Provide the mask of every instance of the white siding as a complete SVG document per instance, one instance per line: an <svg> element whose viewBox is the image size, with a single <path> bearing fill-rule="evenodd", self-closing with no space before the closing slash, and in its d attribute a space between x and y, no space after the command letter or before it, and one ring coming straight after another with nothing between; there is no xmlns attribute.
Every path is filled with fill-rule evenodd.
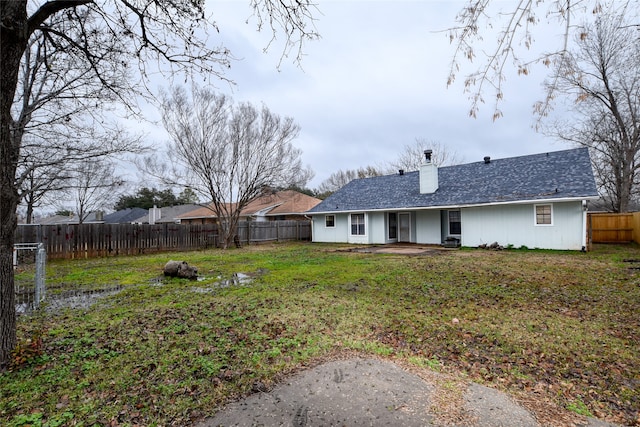
<svg viewBox="0 0 640 427"><path fill-rule="evenodd" d="M370 212L365 214L365 235L351 235L350 214L335 214L335 227L325 227L325 215L313 215L312 227L313 233L313 242L343 243L366 244L383 244L387 243L387 221L385 212Z"/></svg>
<svg viewBox="0 0 640 427"><path fill-rule="evenodd" d="M580 201L572 202L552 203L553 215L553 226L535 226L535 210L533 204L492 206L468 208L461 209L462 227L462 245L471 247L496 242L504 246L511 245L517 248L523 246L530 248L577 250L582 249L584 228L582 205Z"/></svg>
<svg viewBox="0 0 640 427"><path fill-rule="evenodd" d="M581 250L584 243L583 236L585 232L582 205L580 201L552 203L553 216L551 225L535 226L535 204L485 206L461 209L461 220L462 228L461 245L470 247L497 242L503 246L512 245L517 248L523 246L531 248ZM387 219L386 212L370 212L365 214L365 236L351 236L350 214L335 214L335 227L325 227L325 214L313 215L313 241L318 242L368 244L387 244ZM440 209L415 211L411 213L411 241L422 244L441 244L444 224Z"/></svg>
<svg viewBox="0 0 640 427"><path fill-rule="evenodd" d="M425 210L416 212L416 242L422 244L441 244L441 231L440 210Z"/></svg>
<svg viewBox="0 0 640 427"><path fill-rule="evenodd" d="M378 244L383 244L387 243L387 229L386 212L374 212L368 214L368 229L367 234L369 235L369 239L367 243Z"/></svg>
<svg viewBox="0 0 640 427"><path fill-rule="evenodd" d="M349 214L335 214L335 227L325 227L325 215L321 215L314 215L312 222L312 238L314 242L343 243L347 241L347 236L349 232Z"/></svg>

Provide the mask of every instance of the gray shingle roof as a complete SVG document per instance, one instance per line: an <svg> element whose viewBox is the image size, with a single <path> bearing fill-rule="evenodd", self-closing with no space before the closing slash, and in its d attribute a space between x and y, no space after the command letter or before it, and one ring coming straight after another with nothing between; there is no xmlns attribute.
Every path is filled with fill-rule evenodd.
<svg viewBox="0 0 640 427"><path fill-rule="evenodd" d="M567 150L509 158L492 160L487 165L484 161L438 168L439 189L433 194L421 194L419 188L419 172L413 172L353 180L308 212L312 213L448 206L458 206L522 201L527 200L544 200L574 198L592 198L598 196L587 147Z"/></svg>
<svg viewBox="0 0 640 427"><path fill-rule="evenodd" d="M187 204L183 205L169 206L166 207L158 208L160 211L160 218L155 219L155 224L166 223L175 223L179 216L183 215L196 210L200 208L200 205L192 204ZM147 209L144 214L134 219L134 222L141 223L149 223L149 212Z"/></svg>
<svg viewBox="0 0 640 427"><path fill-rule="evenodd" d="M125 223L130 223L140 217L148 214L148 210L136 207L134 208L129 208L114 212L110 214L104 216L104 222L108 224Z"/></svg>

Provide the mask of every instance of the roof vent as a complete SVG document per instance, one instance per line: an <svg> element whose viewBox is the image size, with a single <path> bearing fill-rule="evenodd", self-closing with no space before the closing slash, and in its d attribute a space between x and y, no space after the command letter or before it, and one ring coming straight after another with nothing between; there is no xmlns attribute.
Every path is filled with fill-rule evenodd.
<svg viewBox="0 0 640 427"><path fill-rule="evenodd" d="M405 170L401 169L397 172L399 172L399 175L402 175L400 176L404 175L404 171Z"/></svg>
<svg viewBox="0 0 640 427"><path fill-rule="evenodd" d="M489 164L491 159L489 156L485 156L484 158L484 162L485 164Z"/></svg>

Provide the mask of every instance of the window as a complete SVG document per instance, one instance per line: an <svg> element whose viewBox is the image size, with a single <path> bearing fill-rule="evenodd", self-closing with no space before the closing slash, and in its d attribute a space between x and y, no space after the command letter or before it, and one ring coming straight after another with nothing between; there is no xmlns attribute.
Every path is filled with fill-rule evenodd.
<svg viewBox="0 0 640 427"><path fill-rule="evenodd" d="M395 213L389 213L388 216L388 238L391 239L396 239L397 237L397 213L393 212Z"/></svg>
<svg viewBox="0 0 640 427"><path fill-rule="evenodd" d="M335 226L335 215L326 215L325 218L325 227L330 228L336 227Z"/></svg>
<svg viewBox="0 0 640 427"><path fill-rule="evenodd" d="M461 215L460 211L450 211L448 212L449 216L449 234L452 235L460 235L461 233Z"/></svg>
<svg viewBox="0 0 640 427"><path fill-rule="evenodd" d="M535 225L552 225L552 207L551 203L546 205L535 205Z"/></svg>
<svg viewBox="0 0 640 427"><path fill-rule="evenodd" d="M351 235L365 235L365 214L363 213L361 214L351 214Z"/></svg>

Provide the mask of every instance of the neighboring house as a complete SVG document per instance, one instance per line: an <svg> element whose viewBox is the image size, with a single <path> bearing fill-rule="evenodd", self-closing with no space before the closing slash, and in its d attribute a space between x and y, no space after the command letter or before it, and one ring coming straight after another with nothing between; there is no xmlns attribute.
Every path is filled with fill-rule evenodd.
<svg viewBox="0 0 640 427"><path fill-rule="evenodd" d="M241 211L240 220L262 221L285 220L299 220L310 219L306 216L305 212L317 205L321 200L293 190L286 190L273 193L268 193L258 197L253 200ZM206 223L215 222L216 216L212 207L201 207L201 208L180 216L179 217L182 223Z"/></svg>
<svg viewBox="0 0 640 427"><path fill-rule="evenodd" d="M597 199L598 195L587 147L497 160L487 157L481 162L437 168L430 160L430 152L425 152L426 160L420 171L354 180L306 213L313 218L312 233L314 242L340 242L370 244L382 244L396 242L410 242L424 244L442 244L457 238L462 246L471 247L497 242L505 246L575 250L586 250L587 221L586 212L587 201Z"/></svg>
<svg viewBox="0 0 640 427"><path fill-rule="evenodd" d="M179 223L181 223L180 216L201 208L201 205L189 204L185 205L181 205L164 207L159 208L155 206L142 214L142 215L135 219L134 223L145 224Z"/></svg>
<svg viewBox="0 0 640 427"><path fill-rule="evenodd" d="M37 218L39 219L34 219L33 223L41 225L50 225L69 224L69 222L73 217L62 215L52 215L52 216ZM77 224L77 217L76 222Z"/></svg>
<svg viewBox="0 0 640 427"><path fill-rule="evenodd" d="M259 221L288 220L302 220L309 219L304 213L320 203L320 199L292 190L286 190L277 192L265 194L251 201L241 213L241 217Z"/></svg>
<svg viewBox="0 0 640 427"><path fill-rule="evenodd" d="M41 218L33 223L41 225L66 225L79 224L78 216L74 215L70 216L58 215L53 215L51 217ZM82 223L87 224L104 223L104 215L102 211L90 212Z"/></svg>
<svg viewBox="0 0 640 427"><path fill-rule="evenodd" d="M147 210L142 208L134 207L136 208L129 208L121 210L108 214L104 216L104 222L110 224L130 224L135 222L139 217L147 214Z"/></svg>
<svg viewBox="0 0 640 427"><path fill-rule="evenodd" d="M209 207L203 206L188 213L181 215L177 218L182 224L199 224L216 223L216 216L213 210L213 203ZM228 206L230 209L232 205L228 204Z"/></svg>

